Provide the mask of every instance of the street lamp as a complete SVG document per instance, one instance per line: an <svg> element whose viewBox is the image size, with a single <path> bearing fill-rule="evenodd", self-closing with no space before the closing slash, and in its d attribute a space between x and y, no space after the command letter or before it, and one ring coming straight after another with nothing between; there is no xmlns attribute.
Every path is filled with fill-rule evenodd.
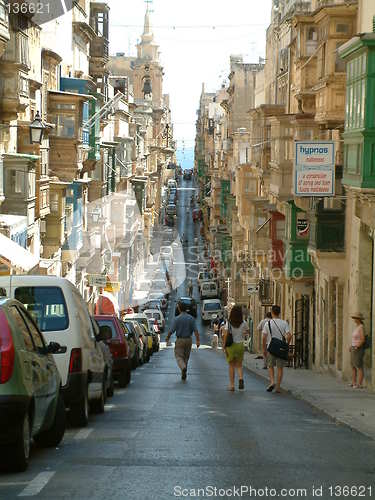
<svg viewBox="0 0 375 500"><path fill-rule="evenodd" d="M40 146L42 139L44 130L46 127L40 116L39 111L38 111L33 121L30 125L29 127L30 137L30 143L33 144L39 144Z"/></svg>

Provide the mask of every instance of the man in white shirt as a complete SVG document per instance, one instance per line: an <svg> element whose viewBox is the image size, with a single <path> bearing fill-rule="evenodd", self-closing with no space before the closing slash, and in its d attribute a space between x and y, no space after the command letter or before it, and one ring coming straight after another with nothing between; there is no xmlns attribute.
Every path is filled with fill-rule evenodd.
<svg viewBox="0 0 375 500"><path fill-rule="evenodd" d="M272 319L272 315L271 312L267 312L265 318L258 323L257 329L260 334L262 334L265 324ZM264 364L263 369L267 369L267 358L268 357L264 356L263 357Z"/></svg>
<svg viewBox="0 0 375 500"><path fill-rule="evenodd" d="M279 306L273 305L271 313L273 318L265 322L262 333L263 335L263 355L267 360L267 364L269 371L270 383L266 391L271 392L276 388L275 392L279 393L281 392L280 388L283 375L283 369L286 363L285 360L278 358L267 351L269 345L273 336L281 340L285 340L289 344L292 337L288 323L280 318L280 314L281 310ZM274 366L277 366L277 383L275 384Z"/></svg>

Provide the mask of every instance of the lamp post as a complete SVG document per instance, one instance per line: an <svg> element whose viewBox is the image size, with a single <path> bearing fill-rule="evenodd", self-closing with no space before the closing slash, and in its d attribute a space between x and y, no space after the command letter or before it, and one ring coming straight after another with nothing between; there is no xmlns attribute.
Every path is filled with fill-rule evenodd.
<svg viewBox="0 0 375 500"><path fill-rule="evenodd" d="M30 143L33 144L38 144L40 145L42 140L44 131L46 127L40 116L39 111L38 111L33 121L30 125L29 127L30 137Z"/></svg>

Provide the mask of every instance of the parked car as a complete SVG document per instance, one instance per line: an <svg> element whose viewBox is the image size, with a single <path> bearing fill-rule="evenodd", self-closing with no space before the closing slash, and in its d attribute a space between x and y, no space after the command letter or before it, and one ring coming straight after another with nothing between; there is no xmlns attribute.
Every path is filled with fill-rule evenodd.
<svg viewBox="0 0 375 500"><path fill-rule="evenodd" d="M149 354L151 357L153 350L153 341L152 334L149 329L148 321L147 316L143 313L138 313L130 315L126 315L124 319L127 320L132 320L138 322L144 329L144 335L146 336L147 340L147 346Z"/></svg>
<svg viewBox="0 0 375 500"><path fill-rule="evenodd" d="M180 297L177 302L180 302L184 304L186 309L186 312L196 318L197 316L197 305L195 300L191 297ZM178 308L176 304L175 315L177 317L180 313Z"/></svg>
<svg viewBox="0 0 375 500"><path fill-rule="evenodd" d="M167 309L168 305L168 301L164 294L162 292L154 291L155 292L150 292L148 296L148 302L146 303L150 304L156 301L160 302L161 307L162 311L165 311Z"/></svg>
<svg viewBox="0 0 375 500"><path fill-rule="evenodd" d="M218 297L218 287L216 282L214 281L204 281L201 283L200 290L200 295L201 299L216 298Z"/></svg>
<svg viewBox="0 0 375 500"><path fill-rule="evenodd" d="M114 386L113 363L113 358L110 350L107 344L103 338L99 342L99 346L102 351L105 364L107 371L107 376L105 377L106 383L106 397L113 397L114 393ZM97 340L101 337L100 328L96 320L92 316L91 318L92 322L95 336Z"/></svg>
<svg viewBox="0 0 375 500"><path fill-rule="evenodd" d="M167 186L169 189L173 188L177 188L177 183L175 179L169 179L167 185Z"/></svg>
<svg viewBox="0 0 375 500"><path fill-rule="evenodd" d="M128 337L126 338L132 338L136 345L137 352L138 358L138 366L144 363L144 351L146 351L146 347L145 347L142 339L142 335L140 333L135 327L134 323L131 321L123 321L124 325L126 325L128 332Z"/></svg>
<svg viewBox="0 0 375 500"><path fill-rule="evenodd" d="M212 272L210 271L199 271L197 280L199 292L203 282L208 281L214 281L214 276Z"/></svg>
<svg viewBox="0 0 375 500"><path fill-rule="evenodd" d="M208 300L203 300L201 308L201 316L203 323L208 322L215 318L219 318L219 319L223 318L223 311L221 301L218 299L206 299Z"/></svg>
<svg viewBox="0 0 375 500"><path fill-rule="evenodd" d="M115 316L105 315L95 315L94 317L99 325L102 335L105 331L104 326L110 328L111 336L106 341L111 351L114 360L113 369L114 379L118 381L120 387L126 387L129 383L131 379L131 362L129 348L125 335L126 332L124 330L119 319Z"/></svg>
<svg viewBox="0 0 375 500"><path fill-rule="evenodd" d="M149 320L150 319L156 320L158 324L161 331L162 332L164 331L165 327L165 321L164 316L161 310L159 309L147 309L143 311Z"/></svg>
<svg viewBox="0 0 375 500"><path fill-rule="evenodd" d="M149 300L149 301L145 303L141 308L140 306L140 312L143 312L148 309L155 309L162 310L162 307L161 300Z"/></svg>
<svg viewBox="0 0 375 500"><path fill-rule="evenodd" d="M135 370L139 365L139 351L138 347L137 342L132 333L132 330L128 327L129 323L126 323L122 321L120 321L120 323L123 329L125 337L127 341L129 349L129 357L131 365L131 368Z"/></svg>
<svg viewBox="0 0 375 500"><path fill-rule="evenodd" d="M56 447L61 441L65 432L66 419L64 402L61 385L61 378L52 354L63 357L68 349L55 342L47 344L42 334L31 316L20 302L7 298L0 298L0 465L16 471L25 471L28 465L30 454L30 442L32 437L39 446Z"/></svg>
<svg viewBox="0 0 375 500"><path fill-rule="evenodd" d="M60 342L68 347L66 353L54 356L62 381L62 392L66 408L70 409L69 416L73 425L86 426L89 418L89 408L96 412L104 412L104 408L106 380L105 365L103 354L96 340L90 316L85 302L77 289L69 280L53 276L31 275L16 275L11 277L11 283L9 277L0 277L0 287L5 288L7 295L20 301L34 318L39 328L48 342Z"/></svg>
<svg viewBox="0 0 375 500"><path fill-rule="evenodd" d="M125 318L125 322L127 323L128 322L132 324L136 332L138 337L142 343L143 347L142 352L143 356L142 357L142 363L145 363L149 361L152 353L149 347L148 334L144 327L142 327L142 324L135 319L131 318Z"/></svg>

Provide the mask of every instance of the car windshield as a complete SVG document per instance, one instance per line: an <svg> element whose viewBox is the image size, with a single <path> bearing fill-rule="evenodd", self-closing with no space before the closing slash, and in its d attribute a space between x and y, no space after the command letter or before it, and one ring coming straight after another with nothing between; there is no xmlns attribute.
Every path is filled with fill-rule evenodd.
<svg viewBox="0 0 375 500"><path fill-rule="evenodd" d="M44 332L53 331L59 331L66 330L69 325L69 318L66 304L62 290L58 287L33 287L18 287L15 291L15 298L24 304L29 313L33 316L40 330Z"/></svg>
<svg viewBox="0 0 375 500"><path fill-rule="evenodd" d="M219 302L215 302L213 303L208 303L204 304L204 310L207 311L216 311L221 309L221 306Z"/></svg>

